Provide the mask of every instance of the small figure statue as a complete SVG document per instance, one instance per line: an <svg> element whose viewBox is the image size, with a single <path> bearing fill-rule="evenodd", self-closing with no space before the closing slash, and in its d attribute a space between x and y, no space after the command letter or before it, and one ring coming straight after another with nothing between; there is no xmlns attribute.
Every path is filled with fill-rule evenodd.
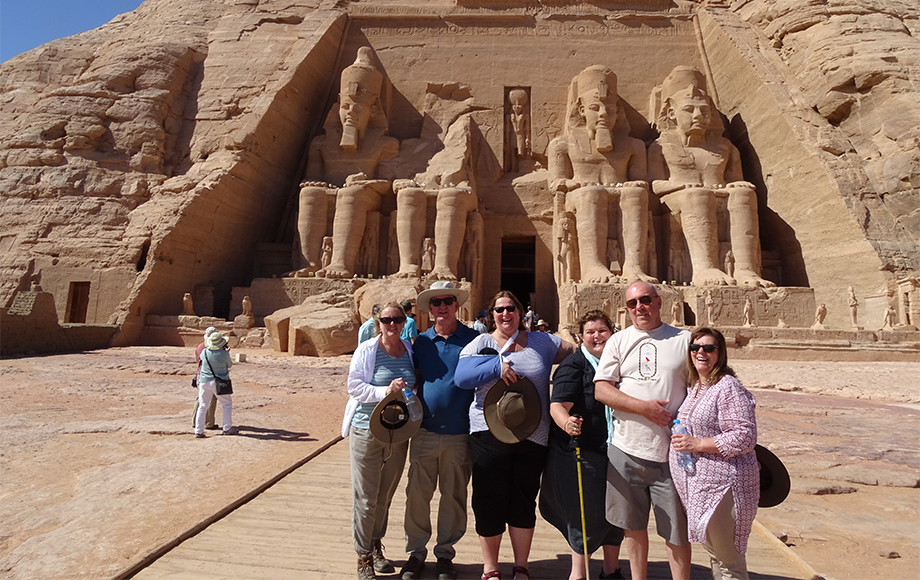
<svg viewBox="0 0 920 580"><path fill-rule="evenodd" d="M700 286L733 284L769 287L776 285L760 277L761 257L756 191L753 184L743 180L739 150L723 135L722 126L714 118L716 112L706 91L704 75L692 67L676 67L662 83L660 109L654 112L661 135L648 149L648 172L653 190L679 220L691 259L693 285ZM718 208L725 203L729 216L732 257L736 262L731 275L719 268L719 253Z"/></svg>
<svg viewBox="0 0 920 580"><path fill-rule="evenodd" d="M855 292L852 286L848 286L848 296L847 303L850 309L852 327L855 329L859 329L858 322L857 311L859 302L856 297Z"/></svg>
<svg viewBox="0 0 920 580"><path fill-rule="evenodd" d="M564 134L551 142L547 151L550 192L566 192L565 209L575 214L575 233L580 269L580 279L586 283L604 283L614 281L617 277L608 269L607 246L610 203L618 204L622 218L621 244L623 253L622 275L631 281L640 280L657 284L657 279L646 274L650 194L648 189L646 153L643 141L629 136L629 124L617 93L617 77L608 67L595 65L586 68L571 81L568 94Z"/></svg>
<svg viewBox="0 0 920 580"><path fill-rule="evenodd" d="M724 269L725 273L732 277L734 276L735 259L733 253L730 248L726 253L724 259Z"/></svg>
<svg viewBox="0 0 920 580"><path fill-rule="evenodd" d="M252 316L252 305L249 295L243 297L242 302L242 314L245 316Z"/></svg>
<svg viewBox="0 0 920 580"><path fill-rule="evenodd" d="M705 294L705 302L707 314L708 324L713 327L716 323L715 319L716 315L715 311L716 303L715 299L713 298L711 290L707 290Z"/></svg>
<svg viewBox="0 0 920 580"><path fill-rule="evenodd" d="M682 316L683 312L683 302L680 300L676 300L672 303L671 310L672 326L682 326L683 324Z"/></svg>
<svg viewBox="0 0 920 580"><path fill-rule="evenodd" d="M185 293L183 297L183 315L190 316L195 316L193 301L191 293Z"/></svg>
<svg viewBox="0 0 920 580"><path fill-rule="evenodd" d="M322 268L328 267L332 260L333 248L333 238L330 236L326 236L323 238L322 247L321 262Z"/></svg>
<svg viewBox="0 0 920 580"><path fill-rule="evenodd" d="M529 98L527 92L523 89L517 88L511 90L508 95L511 108L508 118L510 132L514 139L514 147L511 153L511 171L517 171L519 167L519 160L530 156L530 116L526 108Z"/></svg>
<svg viewBox="0 0 920 580"><path fill-rule="evenodd" d="M558 267L558 276L557 280L558 284L565 284L570 280L571 274L571 259L572 255L571 240L571 232L570 221L566 212L566 216L562 221L562 229L560 237L558 239L558 253L557 257Z"/></svg>
<svg viewBox="0 0 920 580"><path fill-rule="evenodd" d="M827 309L825 303L821 303L817 308L815 312L815 317L814 322L811 328L817 330L822 330L826 329L824 322L827 313Z"/></svg>
<svg viewBox="0 0 920 580"><path fill-rule="evenodd" d="M898 324L897 317L897 312L893 306L889 305L886 310L881 330L893 330L893 327Z"/></svg>
<svg viewBox="0 0 920 580"><path fill-rule="evenodd" d="M746 296L744 305L743 310L743 327L753 327L754 325L753 319L754 309L750 296Z"/></svg>
<svg viewBox="0 0 920 580"><path fill-rule="evenodd" d="M429 273L434 269L436 250L435 242L433 238L425 238L423 244L421 266L421 271L424 275Z"/></svg>

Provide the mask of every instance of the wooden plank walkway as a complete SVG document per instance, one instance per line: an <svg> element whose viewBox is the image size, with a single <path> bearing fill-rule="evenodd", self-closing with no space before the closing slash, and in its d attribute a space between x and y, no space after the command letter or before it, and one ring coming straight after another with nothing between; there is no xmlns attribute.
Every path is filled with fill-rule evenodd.
<svg viewBox="0 0 920 580"><path fill-rule="evenodd" d="M356 557L352 545L350 522L352 508L348 443L345 439L335 444L249 502L182 543L131 577L140 580L342 580L355 579ZM811 579L811 572L786 553L784 547L761 527L752 533L748 554L748 564L752 579ZM560 532L539 518L532 549L530 567L533 579L566 580L570 564L568 548ZM389 532L384 541L386 552L398 569L405 561L402 527L406 491L402 484L391 507ZM479 579L481 572L481 554L471 511L468 532L458 545L455 563L462 579ZM663 541L655 535L652 523L650 533L649 578L670 578ZM701 546L694 545L692 579L711 579L708 557ZM506 534L502 548L503 572L510 578L511 547ZM436 578L431 561L422 578ZM596 578L600 568L600 561L593 561L592 577ZM625 549L621 555L621 562L628 577ZM431 513L436 514L437 492ZM380 578L398 578L396 573Z"/></svg>

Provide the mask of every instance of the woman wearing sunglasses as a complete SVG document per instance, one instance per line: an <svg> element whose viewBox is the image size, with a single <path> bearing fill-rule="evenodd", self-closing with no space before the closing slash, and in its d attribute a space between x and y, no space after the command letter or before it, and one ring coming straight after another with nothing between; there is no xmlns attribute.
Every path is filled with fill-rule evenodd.
<svg viewBox="0 0 920 580"><path fill-rule="evenodd" d="M760 495L759 468L754 449L757 441L755 401L750 392L741 385L728 365L725 338L719 330L703 327L692 332L688 356L688 367L691 387L676 416L691 434L673 434L669 461L672 478L687 515L690 541L702 543L709 554L714 578L748 579L745 554ZM688 473L678 463L676 452L690 452L695 460L695 469Z"/></svg>
<svg viewBox="0 0 920 580"><path fill-rule="evenodd" d="M576 350L574 345L548 333L528 333L525 327L521 302L510 292L501 290L492 300L488 318L489 333L474 338L461 352L455 379L457 387L475 389L474 401L470 407L470 419L472 467L472 504L484 562L482 580L501 579L499 568L499 552L503 534L507 525L514 557L513 580L530 580L527 566L536 522L536 501L546 457L549 431L549 381L551 368ZM483 403L490 388L500 379L509 384L516 382L519 377L527 377L535 386L541 402L539 426L525 439L516 443L506 443L499 440L490 432L484 416Z"/></svg>
<svg viewBox="0 0 920 580"><path fill-rule="evenodd" d="M396 570L384 555L381 541L386 532L389 508L406 460L409 441L392 444L385 443L375 438L370 429L370 419L377 403L393 392L415 385L415 373L411 343L399 337L407 318L405 312L398 302L388 302L380 309L376 320L379 332L374 338L360 344L353 355L348 376L348 391L349 397L342 428L342 437L349 437L353 491L353 543L358 556L358 578L375 578L375 572L392 573Z"/></svg>

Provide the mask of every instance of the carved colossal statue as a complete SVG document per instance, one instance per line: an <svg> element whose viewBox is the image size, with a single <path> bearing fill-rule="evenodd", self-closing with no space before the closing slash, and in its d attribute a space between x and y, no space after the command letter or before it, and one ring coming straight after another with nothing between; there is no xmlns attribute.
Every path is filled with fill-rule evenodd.
<svg viewBox="0 0 920 580"><path fill-rule="evenodd" d="M574 212L580 274L582 282L599 283L612 281L615 277L608 268L607 249L609 218L608 203L618 203L622 216L623 275L630 280L658 281L644 272L648 240L649 194L646 179L646 152L643 142L628 135L629 127L624 111L618 104L616 75L607 67L595 65L585 69L570 82L564 133L549 144L548 155L551 192L566 192L565 210Z"/></svg>
<svg viewBox="0 0 920 580"><path fill-rule="evenodd" d="M390 190L390 180L376 177L384 177L381 164L396 157L399 150L398 140L387 136L387 125L380 101L385 76L374 66L370 47L361 47L354 63L342 72L338 103L327 118L325 134L315 138L309 147L306 180L301 185L298 225L301 253L300 267L302 272L318 270L317 275L336 278L351 277L354 273L368 214L380 208L382 196ZM335 210L333 222L331 263L320 269L328 216L329 195L335 196Z"/></svg>
<svg viewBox="0 0 920 580"><path fill-rule="evenodd" d="M656 118L661 135L650 147L648 153L649 175L653 190L679 219L690 255L692 270L692 283L697 286L735 284L771 287L776 285L760 277L761 255L755 185L743 180L739 151L722 134L721 122L714 121L715 110L705 89L705 79L698 70L688 67L676 67L665 80L661 88L661 105ZM719 256L718 208L726 202L730 220L730 240L734 261L734 275L722 271Z"/></svg>
<svg viewBox="0 0 920 580"><path fill-rule="evenodd" d="M428 279L457 280L459 258L464 242L468 215L479 208L471 162L474 126L471 113L474 109L467 86L456 84L429 87L424 111L428 123L437 128L433 131L423 126L423 138L404 141L400 159L411 165L416 150L427 151L433 145L444 147L428 159L425 171L416 174L414 179L400 179L393 183L397 198L396 228L400 262L397 277L409 278L421 276L422 243L426 233L428 197L436 197L436 214L434 228L435 259L433 268L428 275ZM433 132L441 134L437 138L430 136Z"/></svg>

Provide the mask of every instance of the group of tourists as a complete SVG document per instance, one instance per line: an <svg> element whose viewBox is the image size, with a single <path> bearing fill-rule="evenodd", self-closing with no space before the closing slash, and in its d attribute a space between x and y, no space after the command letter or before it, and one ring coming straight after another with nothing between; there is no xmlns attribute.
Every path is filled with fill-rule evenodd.
<svg viewBox="0 0 920 580"><path fill-rule="evenodd" d="M377 335L359 345L352 358L348 381L349 398L341 433L349 438L354 501L353 528L359 580L397 571L382 551L390 505L408 458L409 462L404 529L408 559L398 574L404 580L424 578L431 535L435 533L435 572L430 578L457 579L454 547L467 530L467 490L472 480L472 507L482 554L482 580L501 579L500 546L506 529L512 546L512 580L530 580L528 565L538 506L543 517L562 532L572 550L570 580L587 577L586 555L603 550L602 578L624 578L619 566L620 544L626 549L632 579L645 579L647 572L649 511L654 507L657 533L664 539L673 578L690 577L690 540L703 544L709 554L715 579L748 578L744 556L760 494L754 399L728 367L725 339L717 329L700 328L691 333L661 322L661 299L653 285L636 281L626 291L626 306L633 325L618 334L604 311L591 310L578 321L578 346L552 334L526 331L522 303L509 291L498 292L477 319L487 332L471 329L458 321L457 312L470 295L446 281L437 281L415 299L420 313L428 313L435 323L412 342L400 337L408 317L402 303L381 304L374 316ZM436 487L441 495L434 533L432 529L430 504ZM678 418L686 432L672 435L671 424Z"/></svg>

